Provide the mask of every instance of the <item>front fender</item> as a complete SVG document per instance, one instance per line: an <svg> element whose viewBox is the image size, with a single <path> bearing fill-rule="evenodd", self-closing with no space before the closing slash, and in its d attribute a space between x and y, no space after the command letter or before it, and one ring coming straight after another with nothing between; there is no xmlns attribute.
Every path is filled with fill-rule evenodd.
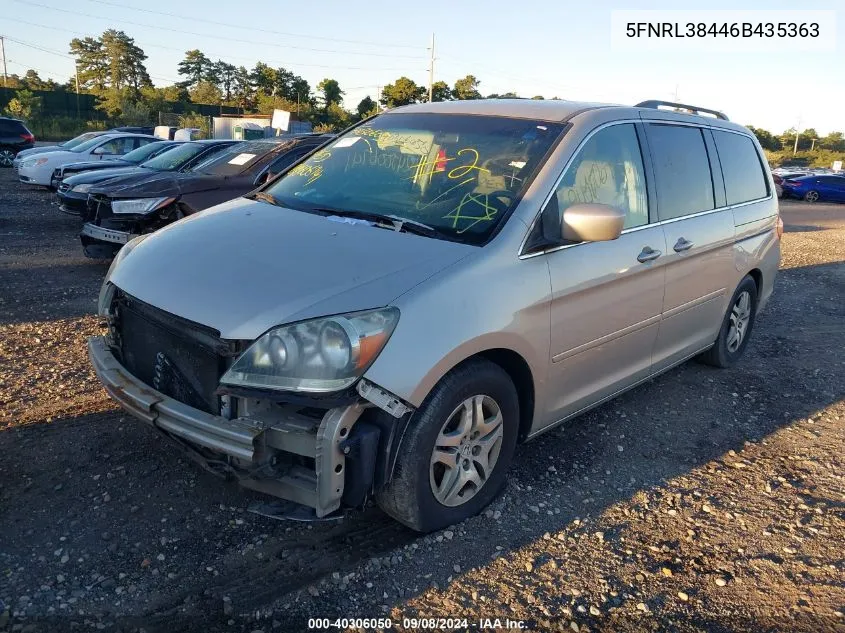
<svg viewBox="0 0 845 633"><path fill-rule="evenodd" d="M433 277L394 302L400 310L399 322L385 348L365 375L367 379L416 407L420 406L430 391L447 372L471 356L493 349L506 349L519 354L529 366L535 386L535 412L543 410L541 401L549 365L550 331L550 282L547 264L543 256L519 261L515 256L511 258L469 258Z"/></svg>

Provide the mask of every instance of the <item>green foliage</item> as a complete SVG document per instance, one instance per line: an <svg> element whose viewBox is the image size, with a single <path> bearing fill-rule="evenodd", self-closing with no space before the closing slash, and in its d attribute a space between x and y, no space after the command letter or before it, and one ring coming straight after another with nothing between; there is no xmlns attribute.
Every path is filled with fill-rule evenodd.
<svg viewBox="0 0 845 633"><path fill-rule="evenodd" d="M425 92L425 88L419 86L412 80L404 76L397 79L393 84L389 84L383 87L380 102L385 107L391 108L418 102L424 98Z"/></svg>
<svg viewBox="0 0 845 633"><path fill-rule="evenodd" d="M324 107L328 108L333 105L338 105L341 103L344 92L341 90L337 81L333 79L324 79L318 84L317 89L322 93L323 99Z"/></svg>
<svg viewBox="0 0 845 633"><path fill-rule="evenodd" d="M370 97L366 95L359 103L356 110L358 121L372 115L370 113L379 109L375 101Z"/></svg>
<svg viewBox="0 0 845 633"><path fill-rule="evenodd" d="M448 85L445 81L437 81L432 84L432 100L435 102L447 101L452 99L452 93Z"/></svg>
<svg viewBox="0 0 845 633"><path fill-rule="evenodd" d="M468 100L481 99L482 97L478 89L481 82L473 75L468 75L465 77L456 81L451 95L458 100Z"/></svg>
<svg viewBox="0 0 845 633"><path fill-rule="evenodd" d="M772 151L764 150L769 165L773 168L781 166L794 166L798 168L831 168L834 161L843 161L845 164L845 151L838 151L826 149L816 149L813 151L800 151L793 155L791 147L778 151Z"/></svg>
<svg viewBox="0 0 845 633"><path fill-rule="evenodd" d="M35 96L31 91L23 89L16 92L16 96L9 101L6 108L6 113L14 117L23 119L38 118L41 112L42 102L41 97Z"/></svg>
<svg viewBox="0 0 845 633"><path fill-rule="evenodd" d="M221 91L216 84L209 81L202 80L195 85L189 92L191 102L201 104L209 104L216 105L221 103L223 95Z"/></svg>
<svg viewBox="0 0 845 633"><path fill-rule="evenodd" d="M99 38L87 37L82 39L74 38L70 44L70 54L77 58L79 72L80 88L87 90L99 95L110 89L119 91L127 86L137 92L143 87L153 85L143 62L148 58L143 50L135 44L134 39L129 37L122 31L108 29Z"/></svg>
<svg viewBox="0 0 845 633"><path fill-rule="evenodd" d="M201 114L193 113L189 113L179 116L179 127L184 128L197 128L201 130L203 138L211 138L210 122L210 118Z"/></svg>
<svg viewBox="0 0 845 633"><path fill-rule="evenodd" d="M132 101L128 100L121 103L121 110L116 120L123 125L148 125L152 120L152 114L148 106L140 101Z"/></svg>
<svg viewBox="0 0 845 633"><path fill-rule="evenodd" d="M757 138L761 146L764 150L775 151L780 150L782 146L781 141L771 133L764 129L754 127L749 125L748 128Z"/></svg>
<svg viewBox="0 0 845 633"><path fill-rule="evenodd" d="M209 58L198 49L186 51L185 57L177 66L177 72L187 79L181 84L187 88L195 86L201 82L206 81L210 81L216 73L214 65Z"/></svg>

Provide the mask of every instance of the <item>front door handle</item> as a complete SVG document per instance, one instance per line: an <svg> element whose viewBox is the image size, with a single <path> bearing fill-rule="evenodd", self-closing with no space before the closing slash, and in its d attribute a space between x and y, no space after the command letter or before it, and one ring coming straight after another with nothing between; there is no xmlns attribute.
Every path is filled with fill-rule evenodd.
<svg viewBox="0 0 845 633"><path fill-rule="evenodd" d="M675 244L673 248L675 252L682 252L690 249L694 245L693 242L689 241L682 237L680 237Z"/></svg>
<svg viewBox="0 0 845 633"><path fill-rule="evenodd" d="M637 257L637 260L642 263L652 261L658 258L662 255L661 251L655 250L648 246L646 246Z"/></svg>

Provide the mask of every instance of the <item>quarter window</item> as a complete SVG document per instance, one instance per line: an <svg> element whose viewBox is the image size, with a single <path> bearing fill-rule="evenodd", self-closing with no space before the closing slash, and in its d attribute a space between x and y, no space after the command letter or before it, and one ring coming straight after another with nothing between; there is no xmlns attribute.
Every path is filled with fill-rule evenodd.
<svg viewBox="0 0 845 633"><path fill-rule="evenodd" d="M763 170L761 161L753 142L750 138L737 134L713 130L713 133L725 183L727 204L737 204L766 197L768 193L767 180Z"/></svg>
<svg viewBox="0 0 845 633"><path fill-rule="evenodd" d="M658 214L661 221L715 209L713 181L705 143L700 129L695 127L655 124L647 124L648 135L657 188Z"/></svg>
<svg viewBox="0 0 845 633"><path fill-rule="evenodd" d="M609 205L624 211L626 216L624 229L648 224L648 212L647 193L641 152L636 130L634 124L618 124L601 130L592 136L581 149L565 173L555 194L559 213L576 203L597 203ZM553 204L547 212L554 213Z"/></svg>

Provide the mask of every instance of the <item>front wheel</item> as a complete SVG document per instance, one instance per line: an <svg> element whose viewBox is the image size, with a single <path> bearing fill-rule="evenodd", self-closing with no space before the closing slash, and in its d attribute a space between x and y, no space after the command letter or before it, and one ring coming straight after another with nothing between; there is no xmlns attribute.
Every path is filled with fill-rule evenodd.
<svg viewBox="0 0 845 633"><path fill-rule="evenodd" d="M811 190L806 193L804 197L804 200L810 202L815 202L819 200L819 194L817 191Z"/></svg>
<svg viewBox="0 0 845 633"><path fill-rule="evenodd" d="M742 355L747 345L755 322L758 293L757 284L751 276L746 276L740 283L732 298L714 346L702 354L699 358L703 363L722 368L732 367Z"/></svg>
<svg viewBox="0 0 845 633"><path fill-rule="evenodd" d="M505 482L506 471L513 457L519 424L519 405L515 387L506 372L497 365L484 359L474 359L452 370L437 384L421 407L414 413L400 449L393 478L377 499L380 507L393 518L417 531L430 532L461 521L479 512L494 498Z"/></svg>
<svg viewBox="0 0 845 633"><path fill-rule="evenodd" d="M2 148L0 151L0 167L5 168L12 167L16 154L13 150L6 148Z"/></svg>

